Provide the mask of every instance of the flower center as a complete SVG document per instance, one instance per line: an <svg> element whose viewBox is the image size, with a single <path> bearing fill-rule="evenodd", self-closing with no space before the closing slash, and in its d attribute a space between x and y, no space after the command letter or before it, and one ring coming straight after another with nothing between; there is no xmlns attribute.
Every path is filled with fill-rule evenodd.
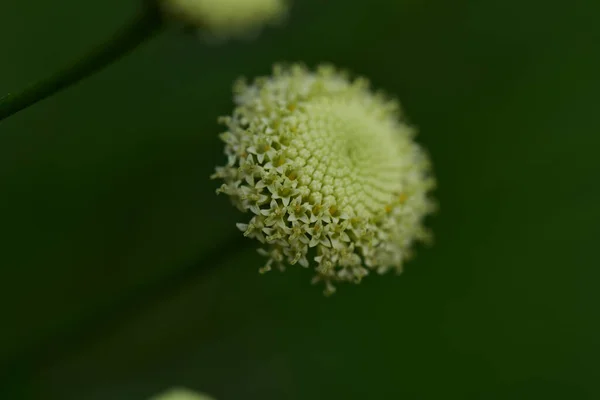
<svg viewBox="0 0 600 400"><path fill-rule="evenodd" d="M398 156L398 149L406 139L399 135L395 126L390 125L388 121L368 112L362 104L338 100L334 98L326 97L308 102L305 111L308 128L302 136L298 147L307 149L311 156L308 161L313 190L319 190L323 196L333 196L339 208L346 208L353 214L367 214L371 215L381 212L390 201L401 190L403 169L398 167L404 163Z"/></svg>

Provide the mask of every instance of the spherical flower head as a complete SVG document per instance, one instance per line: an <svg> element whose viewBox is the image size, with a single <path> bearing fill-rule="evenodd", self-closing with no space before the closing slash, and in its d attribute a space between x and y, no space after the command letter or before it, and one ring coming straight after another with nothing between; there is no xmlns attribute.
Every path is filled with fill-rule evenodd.
<svg viewBox="0 0 600 400"><path fill-rule="evenodd" d="M427 193L435 186L428 156L414 140L415 130L403 121L398 103L372 91L364 77L350 80L347 74L337 71L333 66L321 66L314 72L296 64L288 67L276 66L272 77L257 78L251 85L240 80L234 87L236 108L231 116L221 118L228 130L219 136L225 142L226 166L218 167L213 177L224 181L218 192L227 194L241 211L251 214L249 221L237 224L245 236L256 239L264 245L259 252L268 258L262 272L291 265L313 266L316 273L314 280L326 282L325 294L333 293L335 281L359 283L371 270L382 274L391 269L400 272L416 240L426 240L429 236L423 225L423 218L435 208Z"/></svg>
<svg viewBox="0 0 600 400"><path fill-rule="evenodd" d="M281 20L287 9L286 0L159 0L166 12L194 25L200 26L213 36L222 37L238 36L255 30L267 23Z"/></svg>

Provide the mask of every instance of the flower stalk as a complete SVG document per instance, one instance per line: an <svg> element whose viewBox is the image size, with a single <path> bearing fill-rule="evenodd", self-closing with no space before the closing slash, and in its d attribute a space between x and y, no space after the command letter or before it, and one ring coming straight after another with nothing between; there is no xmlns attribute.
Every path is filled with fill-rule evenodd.
<svg viewBox="0 0 600 400"><path fill-rule="evenodd" d="M142 44L156 35L163 27L163 17L159 6L153 1L145 1L139 12L127 26L108 40L74 63L42 81L37 82L17 93L10 93L0 99L0 121L5 119L65 89L94 74L128 54Z"/></svg>

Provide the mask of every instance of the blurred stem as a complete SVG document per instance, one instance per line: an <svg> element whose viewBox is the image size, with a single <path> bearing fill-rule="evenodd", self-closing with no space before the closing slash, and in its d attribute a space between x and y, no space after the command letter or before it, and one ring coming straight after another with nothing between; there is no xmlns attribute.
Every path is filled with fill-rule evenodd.
<svg viewBox="0 0 600 400"><path fill-rule="evenodd" d="M179 268L170 274L149 284L138 287L117 300L86 315L69 326L61 329L25 351L14 355L5 363L0 363L0 389L5 384L12 381L18 383L31 378L89 348L144 313L168 301L182 291L191 287L215 268L220 266L227 259L255 245L254 240L247 239L236 229L224 240L186 267Z"/></svg>
<svg viewBox="0 0 600 400"><path fill-rule="evenodd" d="M14 94L10 93L0 99L0 121L15 114L20 111L78 82L83 79L91 76L129 53L140 45L156 35L163 26L160 7L153 1L144 1L140 10L130 23L106 42L97 47L70 66L41 81L35 83L20 92Z"/></svg>

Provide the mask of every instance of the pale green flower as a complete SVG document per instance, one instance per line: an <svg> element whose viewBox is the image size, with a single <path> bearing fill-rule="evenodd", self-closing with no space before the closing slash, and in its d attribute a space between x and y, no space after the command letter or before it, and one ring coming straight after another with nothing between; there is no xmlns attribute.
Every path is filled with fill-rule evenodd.
<svg viewBox="0 0 600 400"><path fill-rule="evenodd" d="M167 391L158 395L152 397L148 400L214 400L213 398L201 393L194 392L190 390L182 388L175 388Z"/></svg>
<svg viewBox="0 0 600 400"><path fill-rule="evenodd" d="M279 21L287 11L287 0L159 0L165 11L170 14L202 28L213 36L221 37L238 36L255 30L268 23Z"/></svg>
<svg viewBox="0 0 600 400"><path fill-rule="evenodd" d="M234 86L236 107L232 115L221 120L229 128L220 136L225 143L226 165L218 168L213 176L224 181L218 192L228 194L239 209L252 215L249 221L237 225L248 237L257 239L266 246L259 251L268 259L261 271L296 263L305 267L314 266L316 273L314 281L325 281L327 294L334 292L333 281L358 282L372 270L382 274L392 268L400 273L404 261L409 258L415 241L427 239L428 235L423 226L423 218L435 208L427 193L435 186L427 155L414 140L415 130L403 122L398 103L370 90L368 82L364 78L352 79L330 66L322 66L313 72L295 64L289 67L275 67L273 76L257 78L251 85L241 81Z"/></svg>

